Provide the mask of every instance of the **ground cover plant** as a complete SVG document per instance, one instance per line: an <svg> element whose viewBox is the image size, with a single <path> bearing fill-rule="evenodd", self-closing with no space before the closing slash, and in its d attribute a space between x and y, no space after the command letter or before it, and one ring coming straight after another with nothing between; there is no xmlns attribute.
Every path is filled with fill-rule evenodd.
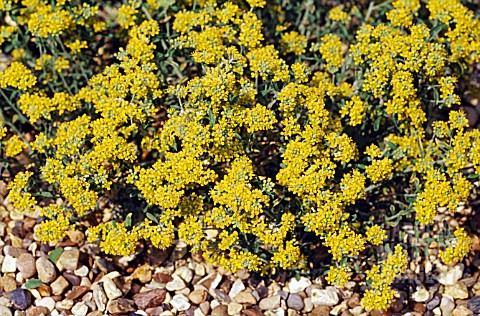
<svg viewBox="0 0 480 316"><path fill-rule="evenodd" d="M439 212L454 213L476 196L480 166L480 131L471 127L462 107L479 93L472 76L480 51L478 4L458 0L348 2L341 4L330 1L126 1L24 1L0 1L1 18L0 39L5 68L0 72L2 177L9 185L9 199L20 212L41 214L43 223L35 234L44 242L58 243L73 227L85 227L90 242L97 240L105 255L130 255L140 239L164 250L180 238L208 262L232 271L245 269L271 275L280 270L306 274L319 269L329 283L342 288L354 274L365 275L368 285L361 302L366 309L386 309L393 299L392 281L403 273L412 258L434 241L442 247L439 256L445 264L455 264L468 254L472 243L465 228L439 224ZM416 238L405 242L403 225L411 222ZM320 262L311 258L320 248L329 252Z"/></svg>

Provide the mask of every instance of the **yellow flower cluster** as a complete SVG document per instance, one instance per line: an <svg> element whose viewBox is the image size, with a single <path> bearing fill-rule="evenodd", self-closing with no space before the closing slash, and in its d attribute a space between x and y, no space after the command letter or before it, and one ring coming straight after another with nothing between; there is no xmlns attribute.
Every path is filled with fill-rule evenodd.
<svg viewBox="0 0 480 316"><path fill-rule="evenodd" d="M384 159L375 159L373 160L371 165L367 166L365 171L366 171L367 176L371 179L373 183L376 183L382 180L384 180L391 176L393 173L393 162L391 159L387 158L382 158Z"/></svg>
<svg viewBox="0 0 480 316"><path fill-rule="evenodd" d="M330 73L335 73L341 65L343 61L342 43L340 37L336 35L332 34L327 34L320 39L322 44L320 46L319 51L326 63L326 68Z"/></svg>
<svg viewBox="0 0 480 316"><path fill-rule="evenodd" d="M349 118L349 125L354 126L360 125L363 121L367 110L367 104L361 100L359 96L353 96L351 101L346 102L344 107L341 108L340 113L342 118L348 116Z"/></svg>
<svg viewBox="0 0 480 316"><path fill-rule="evenodd" d="M6 70L0 73L0 88L10 87L22 90L27 90L35 85L37 80L35 76L20 62L13 62Z"/></svg>
<svg viewBox="0 0 480 316"><path fill-rule="evenodd" d="M21 153L27 146L27 144L17 135L13 135L13 136L8 139L8 140L3 142L5 147L5 155L8 157L13 157Z"/></svg>
<svg viewBox="0 0 480 316"><path fill-rule="evenodd" d="M344 11L343 12L343 7L342 5L338 5L330 10L328 14L328 18L334 21L340 22L344 24L345 24L349 23L350 19L350 17L348 13Z"/></svg>
<svg viewBox="0 0 480 316"><path fill-rule="evenodd" d="M445 251L440 251L439 256L445 264L455 264L467 255L471 251L472 240L465 231L464 228L457 228L454 233L455 238L450 241L450 243Z"/></svg>
<svg viewBox="0 0 480 316"><path fill-rule="evenodd" d="M350 279L349 275L348 274L349 270L348 268L344 266L339 266L341 267L331 267L325 279L328 283L339 287L343 287L347 284Z"/></svg>
<svg viewBox="0 0 480 316"><path fill-rule="evenodd" d="M368 227L366 231L366 240L374 245L381 245L383 242L387 237L385 230L384 230L378 225L374 225L369 227Z"/></svg>
<svg viewBox="0 0 480 316"><path fill-rule="evenodd" d="M367 281L370 281L371 285L371 289L367 290L362 300L362 305L365 309L370 310L374 309L381 310L386 310L394 297L394 291L390 289L390 286L396 277L400 276L406 268L408 264L408 255L405 249L401 245L396 245L393 254L389 254L386 260L380 265L374 265L371 270L367 272Z"/></svg>
<svg viewBox="0 0 480 316"><path fill-rule="evenodd" d="M286 33L282 36L281 42L280 42L285 53L293 53L297 55L299 55L305 53L307 44L307 39L304 35L300 35L298 32L294 31Z"/></svg>

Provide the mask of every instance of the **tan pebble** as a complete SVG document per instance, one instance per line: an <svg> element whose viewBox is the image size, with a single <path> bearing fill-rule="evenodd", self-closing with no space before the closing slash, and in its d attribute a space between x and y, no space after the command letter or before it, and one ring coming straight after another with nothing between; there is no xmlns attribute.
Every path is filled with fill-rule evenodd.
<svg viewBox="0 0 480 316"><path fill-rule="evenodd" d="M235 302L232 302L228 304L228 309L227 312L229 313L227 314L232 316L238 314L243 308L244 307L240 304Z"/></svg>
<svg viewBox="0 0 480 316"><path fill-rule="evenodd" d="M44 257L41 257L37 259L36 264L36 268L38 273L38 277L41 281L45 283L49 283L55 280L57 274L56 273L55 267L51 261Z"/></svg>
<svg viewBox="0 0 480 316"><path fill-rule="evenodd" d="M137 279L142 283L149 283L152 278L152 273L150 265L146 264L135 269L131 276L133 279Z"/></svg>
<svg viewBox="0 0 480 316"><path fill-rule="evenodd" d="M200 304L206 300L207 296L207 292L204 290L193 290L188 296L189 300L195 304Z"/></svg>
<svg viewBox="0 0 480 316"><path fill-rule="evenodd" d="M50 284L51 290L52 290L52 294L56 295L60 295L68 288L69 284L67 280L62 276L59 276L54 282Z"/></svg>
<svg viewBox="0 0 480 316"><path fill-rule="evenodd" d="M12 291L16 289L17 289L17 284L14 278L10 276L6 275L8 276L0 277L0 289L3 289L3 291L8 292Z"/></svg>
<svg viewBox="0 0 480 316"><path fill-rule="evenodd" d="M248 292L244 291L239 293L234 297L234 299L237 303L244 304L249 304L254 305L257 303L257 299L253 296L251 292Z"/></svg>

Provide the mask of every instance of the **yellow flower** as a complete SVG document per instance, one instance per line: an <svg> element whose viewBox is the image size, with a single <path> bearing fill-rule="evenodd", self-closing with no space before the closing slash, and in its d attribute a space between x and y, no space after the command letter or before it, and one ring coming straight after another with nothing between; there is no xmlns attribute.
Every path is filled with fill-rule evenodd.
<svg viewBox="0 0 480 316"><path fill-rule="evenodd" d="M323 58L326 62L326 69L332 73L336 72L341 65L343 61L342 43L340 38L336 35L332 34L327 34L321 38L321 44L319 50Z"/></svg>
<svg viewBox="0 0 480 316"><path fill-rule="evenodd" d="M374 225L369 227L368 227L366 231L366 240L372 244L376 246L380 245L387 237L385 230L384 230L378 225Z"/></svg>
<svg viewBox="0 0 480 316"><path fill-rule="evenodd" d="M330 269L325 279L328 283L334 285L334 286L343 287L347 284L350 278L348 274L349 270L346 266L341 266L339 267L330 267Z"/></svg>
<svg viewBox="0 0 480 316"><path fill-rule="evenodd" d="M349 116L349 125L353 126L360 125L363 121L363 119L366 113L367 108L367 104L361 100L359 96L353 96L351 101L347 101L340 111L341 117Z"/></svg>
<svg viewBox="0 0 480 316"><path fill-rule="evenodd" d="M456 237L450 240L448 247L445 251L440 251L439 256L442 261L446 264L455 264L468 255L471 250L472 240L462 227L455 229L454 236Z"/></svg>
<svg viewBox="0 0 480 316"><path fill-rule="evenodd" d="M299 33L295 31L290 31L292 32L285 33L282 37L280 43L285 53L295 53L293 54L299 55L305 53L307 45L307 39L304 35L300 35Z"/></svg>
<svg viewBox="0 0 480 316"><path fill-rule="evenodd" d="M117 19L118 22L121 27L125 29L129 29L131 27L135 25L137 10L131 5L122 4L122 6L118 9L117 14L118 14Z"/></svg>
<svg viewBox="0 0 480 316"><path fill-rule="evenodd" d="M22 90L27 90L35 85L37 80L32 74L22 63L18 62L13 62L6 70L0 73L0 88L5 88L9 86L15 88Z"/></svg>
<svg viewBox="0 0 480 316"><path fill-rule="evenodd" d="M395 292L390 289L390 286L396 277L403 273L408 264L408 255L405 249L403 249L401 245L396 245L393 254L389 254L387 258L383 263L374 265L371 270L367 272L367 280L371 282L371 289L366 291L362 300L362 305L366 310L376 309L385 311L393 300Z"/></svg>
<svg viewBox="0 0 480 316"><path fill-rule="evenodd" d="M381 160L376 159L372 161L372 164L366 167L366 172L367 176L371 179L373 183L376 183L382 180L384 180L393 175L393 162L392 160L388 158L383 158L385 159L379 159Z"/></svg>
<svg viewBox="0 0 480 316"><path fill-rule="evenodd" d="M266 0L247 0L247 2L250 6L255 7L263 8L266 4Z"/></svg>
<svg viewBox="0 0 480 316"><path fill-rule="evenodd" d="M343 11L343 5L338 5L330 10L328 14L328 18L334 21L337 21L342 23L345 24L349 23L350 19L350 17L347 13Z"/></svg>
<svg viewBox="0 0 480 316"><path fill-rule="evenodd" d="M77 40L71 42L65 43L65 47L66 45L70 50L72 54L74 54L78 53L83 49L88 47L87 41L82 41L78 39L75 39Z"/></svg>
<svg viewBox="0 0 480 316"><path fill-rule="evenodd" d="M365 151L364 154L368 155L372 159L380 157L382 154L382 153L379 147L375 144L372 144L368 146Z"/></svg>
<svg viewBox="0 0 480 316"><path fill-rule="evenodd" d="M5 150L5 155L9 157L13 157L21 153L27 146L27 145L19 136L15 135L14 134L11 138L4 142Z"/></svg>

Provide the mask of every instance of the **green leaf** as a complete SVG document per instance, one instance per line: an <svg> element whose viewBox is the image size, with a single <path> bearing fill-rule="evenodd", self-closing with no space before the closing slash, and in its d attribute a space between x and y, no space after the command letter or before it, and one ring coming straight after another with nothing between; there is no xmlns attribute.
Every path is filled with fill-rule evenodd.
<svg viewBox="0 0 480 316"><path fill-rule="evenodd" d="M48 258L52 263L56 264L57 261L61 254L63 253L64 249L61 247L60 247L49 253Z"/></svg>
<svg viewBox="0 0 480 316"><path fill-rule="evenodd" d="M126 216L125 221L125 226L128 228L130 228L132 224L132 214L130 213Z"/></svg>
<svg viewBox="0 0 480 316"><path fill-rule="evenodd" d="M41 280L37 279L30 279L25 283L25 287L28 289L33 289L37 288L43 284L43 282Z"/></svg>
<svg viewBox="0 0 480 316"><path fill-rule="evenodd" d="M47 191L41 191L37 194L40 196L49 198L53 197L53 194Z"/></svg>
<svg viewBox="0 0 480 316"><path fill-rule="evenodd" d="M379 130L380 124L382 118L383 117L379 116L375 119L373 129L374 127L374 131L378 131Z"/></svg>
<svg viewBox="0 0 480 316"><path fill-rule="evenodd" d="M158 219L152 214L147 212L146 215L147 218L151 220L155 223L158 224Z"/></svg>

